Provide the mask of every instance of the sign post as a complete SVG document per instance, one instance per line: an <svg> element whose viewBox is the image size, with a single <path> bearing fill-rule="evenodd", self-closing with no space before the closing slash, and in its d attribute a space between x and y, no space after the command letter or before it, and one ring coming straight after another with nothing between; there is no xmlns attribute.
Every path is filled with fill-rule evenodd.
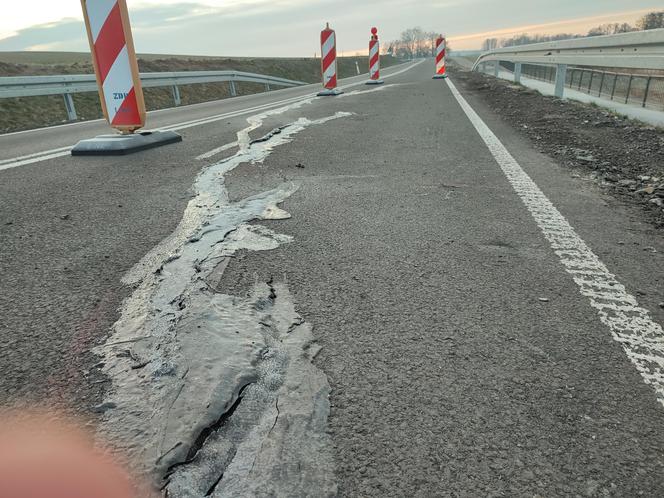
<svg viewBox="0 0 664 498"><path fill-rule="evenodd" d="M181 136L173 132L156 131L135 133L145 126L146 110L130 24L126 0L81 0L83 12L103 113L110 126L118 130L120 134L106 135L79 142L72 150L72 155L121 155L162 145L181 141Z"/></svg>

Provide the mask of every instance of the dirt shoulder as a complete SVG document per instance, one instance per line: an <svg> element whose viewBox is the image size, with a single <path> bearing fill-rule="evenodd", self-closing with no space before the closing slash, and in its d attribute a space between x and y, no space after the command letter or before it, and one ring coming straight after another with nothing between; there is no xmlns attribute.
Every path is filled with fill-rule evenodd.
<svg viewBox="0 0 664 498"><path fill-rule="evenodd" d="M469 71L456 64L451 64L454 80L466 92L478 96L505 121L526 136L537 150L550 156L563 166L593 178L605 189L624 201L641 206L647 219L659 228L664 228L664 130L619 115L596 106L541 95L537 91L483 74Z"/></svg>

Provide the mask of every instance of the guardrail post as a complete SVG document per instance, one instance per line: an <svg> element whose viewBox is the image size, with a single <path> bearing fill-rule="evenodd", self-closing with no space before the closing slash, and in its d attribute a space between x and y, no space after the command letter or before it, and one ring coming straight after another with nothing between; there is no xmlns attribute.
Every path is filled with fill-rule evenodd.
<svg viewBox="0 0 664 498"><path fill-rule="evenodd" d="M647 80L642 106L644 108L646 107L648 96L651 84L652 78L652 76L649 76Z"/></svg>
<svg viewBox="0 0 664 498"><path fill-rule="evenodd" d="M615 74L614 79L614 81L612 87L611 96L611 100L614 100L615 93L617 85L618 75L619 74Z"/></svg>
<svg viewBox="0 0 664 498"><path fill-rule="evenodd" d="M269 92L270 90L270 86L268 82L265 83L265 88L266 92Z"/></svg>
<svg viewBox="0 0 664 498"><path fill-rule="evenodd" d="M593 70L591 70L591 74L588 89L588 93L591 94L592 86L592 85L594 78L595 71Z"/></svg>
<svg viewBox="0 0 664 498"><path fill-rule="evenodd" d="M567 64L558 64L556 67L555 92L555 96L559 98L563 98L564 94L566 78L567 70Z"/></svg>
<svg viewBox="0 0 664 498"><path fill-rule="evenodd" d="M598 97L601 97L603 86L605 78L605 72L600 73L602 74L600 82L600 85L598 93Z"/></svg>
<svg viewBox="0 0 664 498"><path fill-rule="evenodd" d="M173 85L172 88L172 92L175 105L176 106L180 106L181 104L181 98L178 85Z"/></svg>
<svg viewBox="0 0 664 498"><path fill-rule="evenodd" d="M626 94L625 103L626 105L629 101L629 96L630 96L633 79L633 75L631 73L630 76Z"/></svg>
<svg viewBox="0 0 664 498"><path fill-rule="evenodd" d="M232 79L229 83L230 83L230 93L232 97L236 97L237 95L237 91L235 83Z"/></svg>
<svg viewBox="0 0 664 498"><path fill-rule="evenodd" d="M69 121L77 121L77 116L73 99L72 95L68 93L63 95L67 114Z"/></svg>
<svg viewBox="0 0 664 498"><path fill-rule="evenodd" d="M522 64L520 62L516 62L518 63L515 63L514 72L514 80L516 83L520 83L521 79L522 68Z"/></svg>
<svg viewBox="0 0 664 498"><path fill-rule="evenodd" d="M495 61L494 66L494 75L495 77L499 77L500 63L500 61Z"/></svg>

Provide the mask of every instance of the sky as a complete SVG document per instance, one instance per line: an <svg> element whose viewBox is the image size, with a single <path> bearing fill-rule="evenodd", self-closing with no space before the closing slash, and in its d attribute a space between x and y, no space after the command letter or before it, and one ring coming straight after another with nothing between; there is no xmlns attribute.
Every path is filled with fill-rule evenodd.
<svg viewBox="0 0 664 498"><path fill-rule="evenodd" d="M312 56L319 51L319 33L327 21L337 31L338 49L344 55L365 52L372 26L379 27L379 35L384 42L397 38L403 29L419 26L428 31L438 31L446 35L452 47L458 50L478 49L486 37L506 37L523 33L583 33L593 26L608 22L633 22L647 11L663 9L663 0L325 0L127 0L137 52L166 54L285 57ZM88 43L82 21L80 0L19 0L3 10L0 20L0 51L34 50L55 51L89 51Z"/></svg>

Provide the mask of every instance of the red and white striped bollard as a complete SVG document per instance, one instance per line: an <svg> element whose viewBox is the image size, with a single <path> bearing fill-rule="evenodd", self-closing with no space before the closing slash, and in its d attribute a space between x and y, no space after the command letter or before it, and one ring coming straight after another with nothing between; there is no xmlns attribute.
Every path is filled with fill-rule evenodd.
<svg viewBox="0 0 664 498"><path fill-rule="evenodd" d="M372 27L371 32L372 34L369 45L369 64L370 80L365 84L370 85L379 85L384 83L380 78L380 43L377 36L378 31L376 27Z"/></svg>
<svg viewBox="0 0 664 498"><path fill-rule="evenodd" d="M338 82L336 40L336 32L329 27L329 22L321 33L321 67L324 90L318 93L318 96L335 96L344 93L337 88Z"/></svg>
<svg viewBox="0 0 664 498"><path fill-rule="evenodd" d="M146 111L127 7L126 0L81 0L84 17L103 113L109 124L122 134L103 135L90 139L81 140L71 150L71 155L123 155L171 143L181 142L182 137L173 131L149 131L135 132L144 127L146 119Z"/></svg>
<svg viewBox="0 0 664 498"><path fill-rule="evenodd" d="M101 102L105 117L111 126L124 132L132 132L145 126L146 112L126 4L126 0L81 0L98 83Z"/></svg>
<svg viewBox="0 0 664 498"><path fill-rule="evenodd" d="M445 38L441 34L436 41L436 72L433 79L442 79L447 78L445 62L446 48L446 42Z"/></svg>

